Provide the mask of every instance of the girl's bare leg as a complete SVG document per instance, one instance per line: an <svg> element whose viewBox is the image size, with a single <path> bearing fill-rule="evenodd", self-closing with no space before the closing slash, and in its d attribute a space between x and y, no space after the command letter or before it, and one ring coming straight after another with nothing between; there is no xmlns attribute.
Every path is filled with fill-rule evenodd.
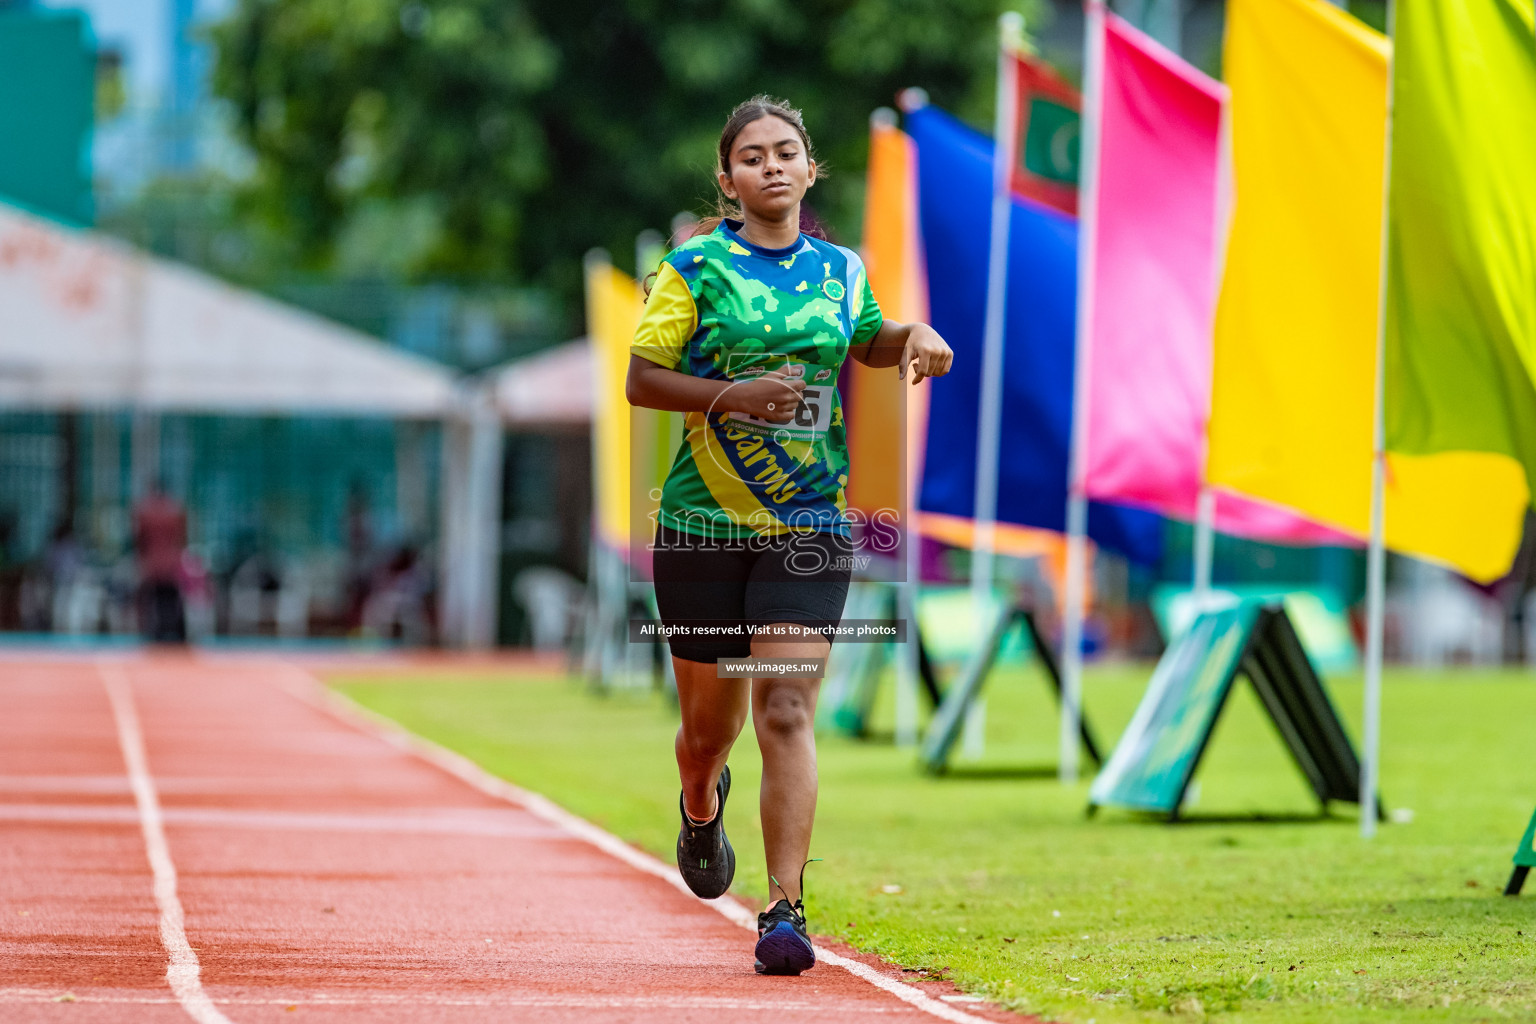
<svg viewBox="0 0 1536 1024"><path fill-rule="evenodd" d="M808 856L817 801L817 770L813 725L821 678L807 677L761 677L752 682L752 710L756 735L762 755L763 767L760 803L768 870L779 885L770 883L768 905L787 896L792 902L801 898L799 874ZM825 659L830 648L828 640L813 632L791 640L754 640L753 657ZM797 629L792 624L778 624L773 631Z"/></svg>
<svg viewBox="0 0 1536 1024"><path fill-rule="evenodd" d="M745 722L749 706L749 681L742 678L717 678L717 665L674 658L673 663L677 681L682 723L676 736L675 749L686 812L697 821L706 821L714 817L717 781L731 749Z"/></svg>

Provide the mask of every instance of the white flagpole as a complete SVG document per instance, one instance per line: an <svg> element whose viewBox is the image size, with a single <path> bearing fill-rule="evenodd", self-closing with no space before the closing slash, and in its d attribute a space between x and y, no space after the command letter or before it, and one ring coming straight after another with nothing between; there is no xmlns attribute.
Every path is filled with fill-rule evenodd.
<svg viewBox="0 0 1536 1024"><path fill-rule="evenodd" d="M1008 251L1011 223L1011 177L1017 142L1017 86L1014 57L1022 46L1024 19L1019 13L1010 11L1000 15L991 229L978 426L977 469L974 504L975 526L972 547L972 584L979 642L989 633L983 612L988 606L993 580L1003 381L1002 375L1006 304Z"/></svg>
<svg viewBox="0 0 1536 1024"><path fill-rule="evenodd" d="M1062 655L1062 696L1059 741L1059 779L1064 783L1076 783L1079 771L1082 671L1082 644L1087 568L1087 521L1086 470L1090 361L1089 354L1092 332L1094 245L1096 219L1100 124L1099 119L1103 72L1104 5L1101 0L1087 0L1085 7L1085 68L1082 107L1081 177L1079 191L1078 290L1071 446L1069 460L1067 516L1067 556Z"/></svg>
<svg viewBox="0 0 1536 1024"><path fill-rule="evenodd" d="M908 527L904 538L905 584L897 587L897 616L907 622L907 643L895 645L897 680L896 701L895 744L899 747L914 747L919 741L919 701L920 671L918 607L920 564L920 543L918 531L910 522L915 510L908 504Z"/></svg>
<svg viewBox="0 0 1536 1024"><path fill-rule="evenodd" d="M1372 462L1371 513L1371 534L1368 552L1366 657L1363 704L1362 756L1360 780L1360 832L1363 839L1375 836L1378 812L1376 794L1378 790L1381 687L1383 652L1385 554L1384 545L1384 454L1382 450L1383 434L1383 373L1380 366L1385 347L1378 342L1377 353L1375 441Z"/></svg>
<svg viewBox="0 0 1536 1024"><path fill-rule="evenodd" d="M1213 350L1210 384L1206 396L1207 403L1200 458L1200 487L1197 498L1194 540L1192 588L1197 607L1204 607L1209 599L1211 588L1217 495L1209 480L1210 454L1210 429L1214 406L1215 366ZM1223 101L1220 127L1219 160L1216 191L1216 213L1219 235L1213 256L1213 292L1218 302L1224 278L1233 209L1234 174L1231 146L1231 98ZM1215 322L1211 328L1214 347Z"/></svg>
<svg viewBox="0 0 1536 1024"><path fill-rule="evenodd" d="M979 413L971 579L975 629L974 642L978 648L990 637L989 614L993 584L1002 407L1008 252L1011 229L1011 176L1017 144L1017 83L1014 57L1023 47L1024 16L1010 11L1000 15L995 129L994 134L993 196ZM966 756L980 757L985 728L985 700L977 699L970 707L967 719Z"/></svg>
<svg viewBox="0 0 1536 1024"><path fill-rule="evenodd" d="M1385 371L1392 150L1394 114L1393 72L1396 60L1389 55L1389 65L1381 232L1378 327L1375 368L1370 527L1367 573L1367 618L1360 788L1360 833L1363 839L1373 838L1377 831L1380 728L1381 682L1383 655L1385 560L1384 530L1385 508ZM1388 5L1388 38L1395 41L1396 3Z"/></svg>
<svg viewBox="0 0 1536 1024"><path fill-rule="evenodd" d="M1208 484L1202 483L1197 500L1193 558L1193 591L1197 604L1203 607L1210 596L1214 539L1215 492Z"/></svg>
<svg viewBox="0 0 1536 1024"><path fill-rule="evenodd" d="M915 403L914 388L904 387L903 392L903 426L905 440L903 481L905 489L906 511L904 545L905 585L898 588L900 616L907 621L909 632L906 645L898 645L897 663L898 681L896 717L896 744L900 747L914 747L919 741L919 687L921 678L919 604L921 581L921 534L917 523L921 465L921 440L915 440L912 434L913 407ZM919 88L906 88L898 97L898 104L903 112L909 114L927 105L927 94ZM918 237L916 198L912 197L912 206L905 211L910 239Z"/></svg>

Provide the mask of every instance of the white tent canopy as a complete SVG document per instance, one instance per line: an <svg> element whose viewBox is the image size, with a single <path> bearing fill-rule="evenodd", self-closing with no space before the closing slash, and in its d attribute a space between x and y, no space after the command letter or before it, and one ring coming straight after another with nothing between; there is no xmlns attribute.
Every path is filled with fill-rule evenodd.
<svg viewBox="0 0 1536 1024"><path fill-rule="evenodd" d="M186 267L155 259L98 234L71 230L0 203L0 408L130 407L166 411L241 413L317 412L435 418L450 414L456 402L452 370L389 348L363 334L228 284Z"/></svg>
<svg viewBox="0 0 1536 1024"><path fill-rule="evenodd" d="M493 643L496 612L494 541L500 494L499 428L483 396L457 387L453 370L392 349L367 336L179 265L151 257L99 234L72 230L0 203L0 410L133 409L152 425L159 413L359 415L440 419L445 423L441 554L444 637L457 646L485 647ZM142 446L135 426L134 477L159 456L150 431Z"/></svg>
<svg viewBox="0 0 1536 1024"><path fill-rule="evenodd" d="M489 381L497 409L503 421L512 427L554 425L586 426L591 423L593 414L592 357L590 340L582 338L561 344L502 366L493 371Z"/></svg>

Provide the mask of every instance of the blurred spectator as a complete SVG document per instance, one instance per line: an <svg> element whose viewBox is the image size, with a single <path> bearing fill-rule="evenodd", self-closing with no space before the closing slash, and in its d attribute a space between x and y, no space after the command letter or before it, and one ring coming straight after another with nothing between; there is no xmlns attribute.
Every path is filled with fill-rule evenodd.
<svg viewBox="0 0 1536 1024"><path fill-rule="evenodd" d="M431 582L418 550L414 545L408 543L401 546L394 555L381 569L363 610L363 630L368 635L388 639L397 637L408 644L419 645L429 641L428 596Z"/></svg>
<svg viewBox="0 0 1536 1024"><path fill-rule="evenodd" d="M185 609L180 585L187 532L186 514L181 505L169 495L162 481L157 481L146 498L140 502L134 513L134 541L138 559L140 587L140 624L144 636L152 642L186 642Z"/></svg>
<svg viewBox="0 0 1536 1024"><path fill-rule="evenodd" d="M250 554L239 562L231 576L228 587L229 617L228 627L231 635L260 635L264 623L276 623L278 606L283 584L281 569L277 561L264 546L258 544Z"/></svg>
<svg viewBox="0 0 1536 1024"><path fill-rule="evenodd" d="M183 553L180 569L180 587L183 598L188 635L195 640L205 638L214 634L215 614L212 587L207 569L202 560L189 549Z"/></svg>
<svg viewBox="0 0 1536 1024"><path fill-rule="evenodd" d="M0 512L0 570L12 568L16 562L12 552L17 523L17 514L14 508L7 508Z"/></svg>
<svg viewBox="0 0 1536 1024"><path fill-rule="evenodd" d="M15 509L7 507L0 514L0 628L15 628L21 624L20 594L22 581L22 570L13 550L17 521Z"/></svg>
<svg viewBox="0 0 1536 1024"><path fill-rule="evenodd" d="M549 566L537 566L523 570L513 579L511 587L515 598L523 607L527 618L531 644L539 651L561 650L567 643L580 617L584 585L569 574L558 568Z"/></svg>
<svg viewBox="0 0 1536 1024"><path fill-rule="evenodd" d="M373 541L371 516L365 487L361 479L354 479L349 487L344 526L346 549L347 625L349 632L362 626L364 609L369 599L372 573Z"/></svg>
<svg viewBox="0 0 1536 1024"><path fill-rule="evenodd" d="M137 605L138 601L137 570L133 553L125 551L107 565L103 574L103 585L105 589L105 623L107 632L113 635L124 636L135 633L138 629Z"/></svg>
<svg viewBox="0 0 1536 1024"><path fill-rule="evenodd" d="M93 632L99 621L101 597L100 589L90 577L85 549L80 542L68 517L63 517L56 526L43 556L50 597L49 627L55 632L74 633Z"/></svg>

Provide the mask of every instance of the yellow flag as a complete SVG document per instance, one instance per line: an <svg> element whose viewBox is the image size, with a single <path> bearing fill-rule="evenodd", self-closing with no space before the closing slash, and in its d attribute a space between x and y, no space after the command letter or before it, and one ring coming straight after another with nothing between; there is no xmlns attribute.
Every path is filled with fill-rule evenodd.
<svg viewBox="0 0 1536 1024"><path fill-rule="evenodd" d="M1232 93L1231 124L1235 186L1232 228L1217 317L1207 479L1214 485L1288 507L1314 519L1362 537L1368 533L1388 82L1389 44L1385 38L1322 0L1229 0L1223 68Z"/></svg>
<svg viewBox="0 0 1536 1024"><path fill-rule="evenodd" d="M625 396L625 383L630 356L629 348L643 311L644 293L633 279L604 262L593 260L587 263L585 278L585 305L592 356L593 406L592 440L595 523L597 539L615 551L629 552L631 493L631 407Z"/></svg>
<svg viewBox="0 0 1536 1024"><path fill-rule="evenodd" d="M1213 485L1285 506L1362 538L1369 534L1376 355L1380 309L1383 192L1390 54L1389 40L1322 0L1229 0L1223 67L1231 89L1235 204L1227 263L1218 310L1207 478ZM1518 543L1518 513L1529 497L1504 460L1480 451L1413 455L1388 453L1385 495L1385 542L1391 549L1440 561L1477 580L1488 581L1505 573Z"/></svg>

